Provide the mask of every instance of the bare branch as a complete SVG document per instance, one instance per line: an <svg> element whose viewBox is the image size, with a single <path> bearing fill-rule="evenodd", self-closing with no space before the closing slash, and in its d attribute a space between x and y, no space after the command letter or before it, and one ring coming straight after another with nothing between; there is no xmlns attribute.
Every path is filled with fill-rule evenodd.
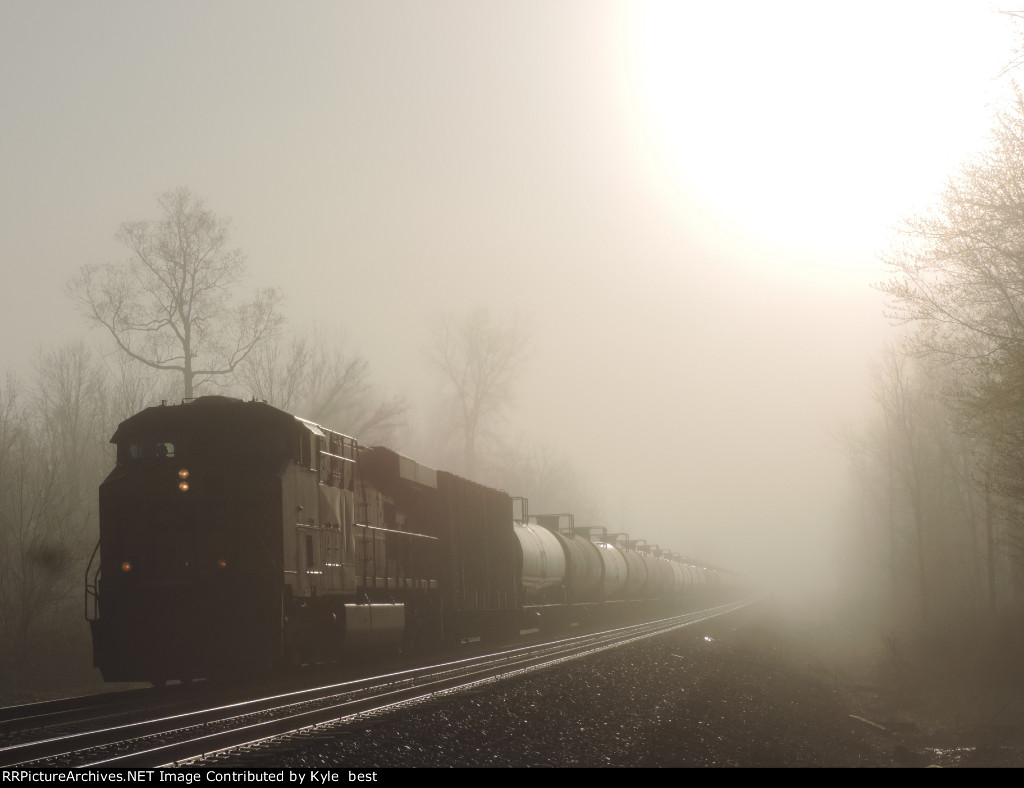
<svg viewBox="0 0 1024 788"><path fill-rule="evenodd" d="M163 213L159 220L123 222L115 237L129 251L129 258L121 265L85 266L68 284L68 290L89 321L106 329L120 352L154 369L181 373L185 397L193 397L195 388L233 373L249 354L278 334L283 319L279 311L282 295L273 289L259 291L251 301L233 307L232 298L246 273L242 251L229 249L230 222L211 213L200 198L183 188L162 194L157 201Z"/></svg>
<svg viewBox="0 0 1024 788"><path fill-rule="evenodd" d="M409 404L400 397L380 398L370 380L370 365L367 359L348 352L344 335L340 331L331 336L315 329L312 333L293 337L287 344L279 337L261 344L239 364L239 377L251 394L272 404L356 437L363 443L389 443L407 416Z"/></svg>
<svg viewBox="0 0 1024 788"><path fill-rule="evenodd" d="M513 315L504 326L493 324L488 310L478 309L459 318L449 315L437 318L433 330L433 343L424 352L430 366L439 374L449 393L453 410L457 413L453 426L463 437L463 473L473 476L477 460L477 441L502 418L513 399L515 381L527 360L530 342L529 333L519 315Z"/></svg>

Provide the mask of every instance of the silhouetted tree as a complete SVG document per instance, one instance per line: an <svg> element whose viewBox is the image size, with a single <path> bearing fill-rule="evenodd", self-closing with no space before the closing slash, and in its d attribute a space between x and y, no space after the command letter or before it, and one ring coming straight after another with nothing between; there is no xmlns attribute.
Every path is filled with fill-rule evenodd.
<svg viewBox="0 0 1024 788"><path fill-rule="evenodd" d="M408 405L402 397L380 398L371 382L370 365L367 358L347 352L344 336L339 332L332 342L321 333L315 331L286 340L279 336L255 349L239 367L239 380L251 395L290 412L352 435L364 444L389 443L407 414Z"/></svg>
<svg viewBox="0 0 1024 788"><path fill-rule="evenodd" d="M1013 527L1008 535L1024 563L1024 327L1024 99L1018 91L1012 104L998 114L990 148L950 179L935 209L905 221L902 242L886 257L894 276L880 288L891 297L891 315L900 322L914 324L913 353L950 368L956 383L945 390L951 405L957 412L960 429L972 436L984 454L987 521L991 522L993 507L1000 506ZM994 561L989 560L989 572L994 571ZM996 537L989 531L990 546Z"/></svg>
<svg viewBox="0 0 1024 788"><path fill-rule="evenodd" d="M124 264L86 265L69 284L69 290L89 320L105 328L123 353L154 369L181 373L185 398L193 398L195 389L210 380L230 374L255 349L276 334L282 320L278 312L279 294L273 289L260 290L252 299L234 307L232 299L246 272L242 251L229 249L230 222L213 214L201 199L183 187L158 197L162 216L154 221L124 222L115 237L131 254Z"/></svg>
<svg viewBox="0 0 1024 788"><path fill-rule="evenodd" d="M432 332L432 344L424 350L429 364L440 376L450 398L452 426L461 438L463 472L471 477L476 473L479 440L503 415L513 398L515 383L527 359L530 335L518 315L514 315L503 325L494 323L487 309L478 309L460 316L444 315L435 322Z"/></svg>
<svg viewBox="0 0 1024 788"><path fill-rule="evenodd" d="M499 450L500 462L496 463L491 475L481 477L481 481L529 498L530 512L534 514L564 512L575 514L577 525L596 525L606 522L601 496L566 458L549 445L533 443L523 437L514 443L504 444Z"/></svg>
<svg viewBox="0 0 1024 788"><path fill-rule="evenodd" d="M874 370L872 393L878 407L876 416L861 436L844 441L852 461L861 504L857 540L861 581L884 591L874 597L892 623L937 627L948 621L973 625L987 597L992 602L992 584L1006 556L996 549L995 527L998 516L987 486L988 455L984 442L966 431L948 393L955 380L944 367L930 367L891 347Z"/></svg>
<svg viewBox="0 0 1024 788"><path fill-rule="evenodd" d="M80 642L88 634L81 622L82 571L96 537L96 488L110 464L106 371L82 343L39 353L34 381L26 388L10 376L0 392L0 644L0 682L22 681L37 668L43 672L60 654L57 644L69 649L76 633Z"/></svg>

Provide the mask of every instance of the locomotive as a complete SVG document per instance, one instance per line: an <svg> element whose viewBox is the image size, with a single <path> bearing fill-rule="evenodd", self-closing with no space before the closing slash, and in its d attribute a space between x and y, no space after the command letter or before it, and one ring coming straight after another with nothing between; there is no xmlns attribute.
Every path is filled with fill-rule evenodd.
<svg viewBox="0 0 1024 788"><path fill-rule="evenodd" d="M471 637L506 637L532 626L556 627L601 614L655 605L665 608L728 591L734 584L729 573L688 563L675 554L604 529L576 527L571 514L529 515L526 500L416 462L388 448L362 446L354 439L261 402L209 395L175 405L151 406L121 423L110 441L116 445L116 465L99 488L100 538L86 574L86 615L91 627L94 662L106 681L166 681L231 675L335 658L367 649L425 649Z"/></svg>

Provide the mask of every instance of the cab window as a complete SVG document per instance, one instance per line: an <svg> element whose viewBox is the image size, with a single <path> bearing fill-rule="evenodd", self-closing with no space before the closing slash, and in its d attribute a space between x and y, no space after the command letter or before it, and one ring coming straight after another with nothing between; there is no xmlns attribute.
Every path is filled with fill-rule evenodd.
<svg viewBox="0 0 1024 788"><path fill-rule="evenodd" d="M119 449L120 460L135 460L159 458L174 458L176 454L176 447L174 442L169 440L137 439L120 444Z"/></svg>

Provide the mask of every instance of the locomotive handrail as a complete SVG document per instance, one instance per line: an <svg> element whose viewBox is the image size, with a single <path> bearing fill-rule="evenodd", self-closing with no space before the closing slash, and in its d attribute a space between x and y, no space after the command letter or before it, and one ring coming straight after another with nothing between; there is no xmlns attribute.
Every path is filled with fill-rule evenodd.
<svg viewBox="0 0 1024 788"><path fill-rule="evenodd" d="M369 530L379 531L387 533L393 533L408 536L438 540L439 537L408 531L384 528L377 526L373 526L362 523L355 523L353 527L361 528L365 528Z"/></svg>
<svg viewBox="0 0 1024 788"><path fill-rule="evenodd" d="M328 452L321 449L320 452L321 455L349 462L355 463L356 460L352 458L339 455Z"/></svg>
<svg viewBox="0 0 1024 788"><path fill-rule="evenodd" d="M98 619L98 585L101 569L101 565L97 565L92 584L89 581L89 574L100 547L101 540L98 539L95 547L85 570L84 583L85 585L84 614L87 621L92 621ZM91 597L93 604L93 615L90 617L89 605Z"/></svg>

